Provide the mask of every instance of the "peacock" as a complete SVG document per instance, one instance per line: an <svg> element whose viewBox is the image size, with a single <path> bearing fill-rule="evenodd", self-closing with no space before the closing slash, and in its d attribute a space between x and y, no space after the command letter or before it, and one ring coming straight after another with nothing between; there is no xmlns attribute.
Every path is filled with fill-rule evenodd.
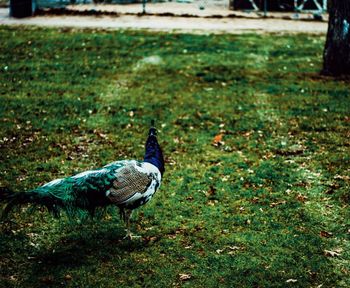
<svg viewBox="0 0 350 288"><path fill-rule="evenodd" d="M59 216L61 211L65 211L68 216L73 216L80 212L87 211L93 216L96 208L111 205L119 206L121 218L126 222L127 233L125 237L131 239L134 237L130 231L130 218L133 210L148 202L159 188L165 170L162 150L157 139L157 131L152 120L145 146L145 153L143 161L131 160L126 160L116 161L98 169L86 171L73 176L54 180L32 190L25 192L14 192L6 188L0 189L0 201L7 203L3 211L2 219L4 219L14 206L30 203L35 205L44 206L55 216Z"/></svg>

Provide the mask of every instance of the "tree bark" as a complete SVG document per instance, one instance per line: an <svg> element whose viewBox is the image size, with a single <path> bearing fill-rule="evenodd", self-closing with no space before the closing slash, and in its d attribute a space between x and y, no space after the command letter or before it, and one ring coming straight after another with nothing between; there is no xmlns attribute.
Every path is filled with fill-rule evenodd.
<svg viewBox="0 0 350 288"><path fill-rule="evenodd" d="M329 15L329 23L327 37L324 52L324 58L322 74L331 76L350 75L350 0L332 0L330 4Z"/></svg>

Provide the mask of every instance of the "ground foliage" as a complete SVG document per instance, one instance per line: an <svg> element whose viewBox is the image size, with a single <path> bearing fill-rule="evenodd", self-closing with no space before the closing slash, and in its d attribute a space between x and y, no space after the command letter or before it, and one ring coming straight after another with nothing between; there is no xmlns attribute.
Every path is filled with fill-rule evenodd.
<svg viewBox="0 0 350 288"><path fill-rule="evenodd" d="M4 27L0 27L0 85L1 101L0 110L1 184L17 191L27 190L50 180L102 165L117 159L142 157L146 130L151 119L155 117L159 130L159 139L165 152L167 165L162 187L153 200L134 214L133 229L143 238L129 243L123 239L124 227L115 209L109 209L95 219L86 219L70 222L64 217L57 221L43 209L32 211L26 207L10 215L12 221L2 224L0 240L1 287L266 287L350 287L349 138L349 81L319 77L324 37L303 35L196 35L117 31L24 28Z"/></svg>

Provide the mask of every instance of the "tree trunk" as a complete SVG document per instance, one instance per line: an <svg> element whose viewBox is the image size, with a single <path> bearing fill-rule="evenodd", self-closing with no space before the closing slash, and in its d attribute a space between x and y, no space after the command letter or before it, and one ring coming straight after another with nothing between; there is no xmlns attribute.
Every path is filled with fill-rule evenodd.
<svg viewBox="0 0 350 288"><path fill-rule="evenodd" d="M350 0L332 0L330 5L329 14L329 23L326 43L324 51L324 60L322 74L331 76L350 75Z"/></svg>

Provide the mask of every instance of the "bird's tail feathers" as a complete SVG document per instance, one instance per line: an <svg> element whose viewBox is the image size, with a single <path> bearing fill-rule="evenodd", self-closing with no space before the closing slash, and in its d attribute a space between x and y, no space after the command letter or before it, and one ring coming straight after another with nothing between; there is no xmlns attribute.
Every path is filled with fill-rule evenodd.
<svg viewBox="0 0 350 288"><path fill-rule="evenodd" d="M50 194L43 194L37 191L19 192L15 192L7 188L0 188L0 203L5 203L6 205L1 214L0 220L2 221L6 219L8 215L14 207L23 205L31 203L31 204L40 205L46 206L49 211L55 216L59 216L59 211L57 205L57 199L53 198Z"/></svg>
<svg viewBox="0 0 350 288"><path fill-rule="evenodd" d="M11 194L12 196L13 194L12 190L11 190L6 187L0 187L0 203L7 200L7 199L11 198Z"/></svg>

